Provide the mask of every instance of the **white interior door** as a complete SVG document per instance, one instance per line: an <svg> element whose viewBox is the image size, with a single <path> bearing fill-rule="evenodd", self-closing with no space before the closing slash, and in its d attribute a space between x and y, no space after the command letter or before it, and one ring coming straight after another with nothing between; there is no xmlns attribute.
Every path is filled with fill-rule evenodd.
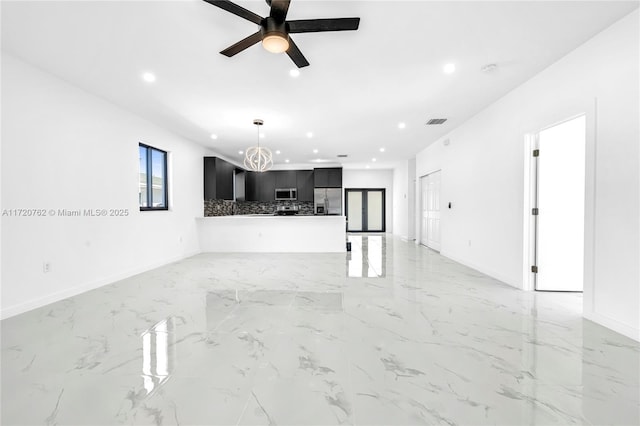
<svg viewBox="0 0 640 426"><path fill-rule="evenodd" d="M440 196L441 172L437 171L421 178L421 244L425 245L435 250L440 251Z"/></svg>
<svg viewBox="0 0 640 426"><path fill-rule="evenodd" d="M428 238L428 210L427 205L428 195L427 197L428 189L428 176L424 176L420 178L420 185L421 193L420 200L421 204L420 217L420 243L426 246Z"/></svg>
<svg viewBox="0 0 640 426"><path fill-rule="evenodd" d="M427 201L428 215L427 224L428 232L427 245L434 250L440 251L440 179L441 173L440 171L428 175L429 181L427 193Z"/></svg>
<svg viewBox="0 0 640 426"><path fill-rule="evenodd" d="M537 206L538 210L536 248L536 290L559 291L583 291L584 241L585 150L586 146L586 117L582 116L545 130L539 133L539 157L537 157Z"/></svg>

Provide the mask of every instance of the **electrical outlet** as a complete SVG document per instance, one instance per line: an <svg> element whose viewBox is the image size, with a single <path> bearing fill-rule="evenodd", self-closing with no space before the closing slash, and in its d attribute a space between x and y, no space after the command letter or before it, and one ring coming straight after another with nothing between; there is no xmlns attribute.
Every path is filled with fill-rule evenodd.
<svg viewBox="0 0 640 426"><path fill-rule="evenodd" d="M43 262L43 272L46 273L50 272L51 270L51 263L47 261Z"/></svg>

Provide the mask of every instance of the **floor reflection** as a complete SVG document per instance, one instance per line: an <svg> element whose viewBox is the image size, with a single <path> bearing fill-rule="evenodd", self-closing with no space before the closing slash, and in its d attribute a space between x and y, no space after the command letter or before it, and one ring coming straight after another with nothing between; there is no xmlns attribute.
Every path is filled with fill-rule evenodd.
<svg viewBox="0 0 640 426"><path fill-rule="evenodd" d="M353 234L350 265L342 253L306 254L225 253L203 254L2 321L0 425L66 424L71 425L161 424L166 425L343 425L407 425L422 424L477 425L640 425L640 344L582 318L582 294L519 291L421 246L388 235Z"/></svg>
<svg viewBox="0 0 640 426"><path fill-rule="evenodd" d="M383 235L377 234L373 235L365 234L349 234L347 238L351 245L351 250L347 256L347 276L357 278L361 277L374 278L386 277L386 241Z"/></svg>
<svg viewBox="0 0 640 426"><path fill-rule="evenodd" d="M175 359L175 323L173 317L169 317L157 323L142 334L143 359L142 366L142 372L143 386L149 396L165 383L173 372Z"/></svg>

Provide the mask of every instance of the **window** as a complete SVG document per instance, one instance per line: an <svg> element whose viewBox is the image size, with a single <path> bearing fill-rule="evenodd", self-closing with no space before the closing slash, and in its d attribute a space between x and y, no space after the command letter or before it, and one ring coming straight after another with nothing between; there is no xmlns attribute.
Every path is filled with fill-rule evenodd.
<svg viewBox="0 0 640 426"><path fill-rule="evenodd" d="M143 144L139 144L139 202L140 210L168 210L167 173L167 152Z"/></svg>

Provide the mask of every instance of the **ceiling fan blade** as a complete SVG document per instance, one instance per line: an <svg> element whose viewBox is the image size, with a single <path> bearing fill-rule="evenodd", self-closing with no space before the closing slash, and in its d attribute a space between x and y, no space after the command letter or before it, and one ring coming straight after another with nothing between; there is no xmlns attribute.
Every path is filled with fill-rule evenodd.
<svg viewBox="0 0 640 426"><path fill-rule="evenodd" d="M271 0L270 4L271 8L270 12L270 16L274 18L279 23L285 22L288 9L290 4L290 0Z"/></svg>
<svg viewBox="0 0 640 426"><path fill-rule="evenodd" d="M222 54L228 57L231 57L253 45L261 41L262 37L261 30L255 33L238 42L224 50L220 52Z"/></svg>
<svg viewBox="0 0 640 426"><path fill-rule="evenodd" d="M203 0L208 3L218 7L238 16L250 21L256 24L260 25L263 19L262 17L230 1L226 0Z"/></svg>
<svg viewBox="0 0 640 426"><path fill-rule="evenodd" d="M298 47L290 37L289 39L289 48L286 52L287 54L292 60L298 68L308 67L309 63L302 53Z"/></svg>
<svg viewBox="0 0 640 426"><path fill-rule="evenodd" d="M358 30L360 18L335 18L333 19L319 19L297 20L287 21L289 33L321 32L328 31L337 31Z"/></svg>

